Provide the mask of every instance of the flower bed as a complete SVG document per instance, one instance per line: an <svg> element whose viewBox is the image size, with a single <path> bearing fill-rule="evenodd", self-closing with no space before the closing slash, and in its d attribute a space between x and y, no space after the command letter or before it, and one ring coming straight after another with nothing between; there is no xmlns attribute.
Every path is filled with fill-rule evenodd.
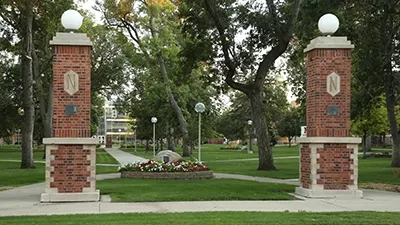
<svg viewBox="0 0 400 225"><path fill-rule="evenodd" d="M150 160L146 162L137 162L126 164L118 168L118 171L121 172L121 178L129 178L152 179L208 179L213 178L213 172L204 164L198 161L188 161L170 162L166 163Z"/></svg>
<svg viewBox="0 0 400 225"><path fill-rule="evenodd" d="M392 157L392 153L388 152L384 152L382 153L371 153L367 155L368 157L379 158L390 158Z"/></svg>

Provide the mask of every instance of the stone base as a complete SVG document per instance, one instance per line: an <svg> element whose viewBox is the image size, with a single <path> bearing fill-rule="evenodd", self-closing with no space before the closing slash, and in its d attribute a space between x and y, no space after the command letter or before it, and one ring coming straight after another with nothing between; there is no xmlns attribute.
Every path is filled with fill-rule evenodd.
<svg viewBox="0 0 400 225"><path fill-rule="evenodd" d="M295 194L298 195L303 196L307 198L362 198L364 193L360 190L313 190L300 187L296 187Z"/></svg>
<svg viewBox="0 0 400 225"><path fill-rule="evenodd" d="M97 190L94 192L72 193L42 193L41 196L41 202L43 203L58 202L96 202L100 200L100 192L101 191Z"/></svg>

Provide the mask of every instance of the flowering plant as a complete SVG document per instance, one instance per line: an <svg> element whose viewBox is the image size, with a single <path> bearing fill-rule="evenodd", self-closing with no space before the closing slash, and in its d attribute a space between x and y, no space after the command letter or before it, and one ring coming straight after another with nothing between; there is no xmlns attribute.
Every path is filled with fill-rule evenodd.
<svg viewBox="0 0 400 225"><path fill-rule="evenodd" d="M118 166L118 171L120 172L125 171L148 172L190 172L205 171L209 170L208 166L199 161L187 161L169 162L165 163L158 161L151 160L144 162L140 161L126 164L119 167Z"/></svg>

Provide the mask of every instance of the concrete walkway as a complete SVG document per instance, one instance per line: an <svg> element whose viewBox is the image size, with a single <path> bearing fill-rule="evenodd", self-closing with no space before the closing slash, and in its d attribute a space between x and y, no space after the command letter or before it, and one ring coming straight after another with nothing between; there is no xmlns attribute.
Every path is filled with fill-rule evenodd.
<svg viewBox="0 0 400 225"><path fill-rule="evenodd" d="M180 212L204 212L227 211L247 211L270 212L281 212L285 211L296 212L302 211L311 212L327 212L350 211L381 211L400 212L400 194L387 192L368 190L364 190L364 199L309 199L289 201L207 201L185 202L171 202L117 203L106 202L70 203L39 203L40 195L44 190L44 183L40 183L0 192L0 216L41 215L83 214L123 213L157 213ZM120 174L97 175L97 179L112 178L118 178Z"/></svg>
<svg viewBox="0 0 400 225"><path fill-rule="evenodd" d="M247 211L270 212L281 212L285 211L296 212L302 211L311 212L365 211L379 211L400 212L400 194L396 193L372 190L364 190L364 199L306 199L290 201L211 201L177 202L113 203L106 200L98 202L80 203L40 203L40 195L44 190L45 183L40 183L4 191L0 191L0 216L39 215L83 214L124 213L157 213L180 212L204 212L227 211ZM297 179L287 180L239 175L215 173L216 178L227 178L249 180L261 182L296 184ZM122 164L145 159L116 149L105 149ZM104 174L96 176L96 180L120 178L120 173L114 174Z"/></svg>
<svg viewBox="0 0 400 225"><path fill-rule="evenodd" d="M118 149L112 148L105 148L105 151L115 158L118 162L122 165L138 161L147 161L147 159L133 155L131 154Z"/></svg>

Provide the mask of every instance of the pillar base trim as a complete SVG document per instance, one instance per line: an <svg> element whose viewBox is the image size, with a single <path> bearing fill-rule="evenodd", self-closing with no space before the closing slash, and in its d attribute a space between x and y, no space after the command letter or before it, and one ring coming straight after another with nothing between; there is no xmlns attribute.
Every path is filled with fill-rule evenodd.
<svg viewBox="0 0 400 225"><path fill-rule="evenodd" d="M100 200L100 192L101 191L97 190L93 192L73 193L42 193L41 196L41 202L43 203L58 202L96 202Z"/></svg>
<svg viewBox="0 0 400 225"><path fill-rule="evenodd" d="M363 192L360 190L316 190L308 189L300 187L296 187L295 192L296 195L299 195L308 198L363 198Z"/></svg>
<svg viewBox="0 0 400 225"><path fill-rule="evenodd" d="M312 144L315 143L327 144L334 143L353 144L360 144L362 140L360 139L362 138L346 137L302 137L304 138L299 138L297 139L297 143L303 144L312 143Z"/></svg>
<svg viewBox="0 0 400 225"><path fill-rule="evenodd" d="M43 144L48 145L62 145L60 144L66 145L70 144L71 145L80 145L78 144L87 145L96 145L98 144L98 140L94 138L43 138Z"/></svg>

